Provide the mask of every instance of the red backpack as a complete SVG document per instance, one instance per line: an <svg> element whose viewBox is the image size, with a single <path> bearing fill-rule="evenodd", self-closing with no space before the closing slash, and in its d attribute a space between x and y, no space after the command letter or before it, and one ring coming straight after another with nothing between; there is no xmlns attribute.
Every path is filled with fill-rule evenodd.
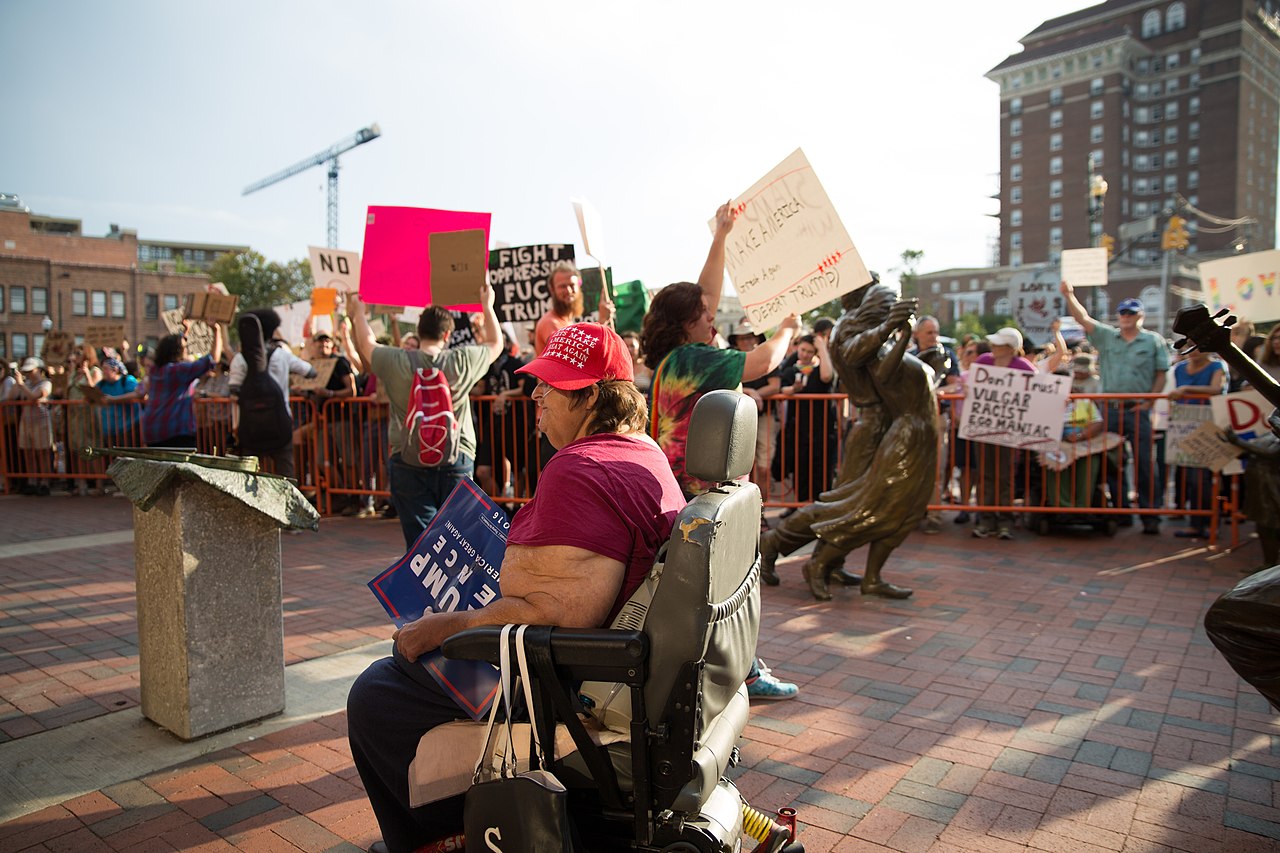
<svg viewBox="0 0 1280 853"><path fill-rule="evenodd" d="M413 350L407 352L413 372L407 404L400 458L404 463L417 467L438 467L456 463L459 454L461 426L455 415L451 390L444 373L433 365L435 359Z"/></svg>

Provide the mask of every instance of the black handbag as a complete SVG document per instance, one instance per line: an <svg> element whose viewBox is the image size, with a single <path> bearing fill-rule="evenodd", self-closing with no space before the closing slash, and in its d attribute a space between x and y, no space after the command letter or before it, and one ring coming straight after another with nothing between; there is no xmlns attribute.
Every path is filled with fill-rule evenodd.
<svg viewBox="0 0 1280 853"><path fill-rule="evenodd" d="M565 787L547 768L549 764L540 743L524 644L525 625L516 628L515 638L518 666L518 682L522 685L531 720L532 746L527 769L521 771L518 765L511 723L513 689L509 639L513 625L502 628L500 659L502 700L505 710L506 747L497 770L493 768L494 727L499 701L493 701L484 748L477 762L472 786L465 795L464 816L467 853L555 853L574 850L567 810L567 793Z"/></svg>

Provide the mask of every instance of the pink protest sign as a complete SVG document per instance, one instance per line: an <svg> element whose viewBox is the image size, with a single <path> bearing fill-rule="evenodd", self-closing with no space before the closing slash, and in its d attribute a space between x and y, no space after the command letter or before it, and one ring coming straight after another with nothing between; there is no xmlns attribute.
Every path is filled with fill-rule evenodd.
<svg viewBox="0 0 1280 853"><path fill-rule="evenodd" d="M488 244L491 214L407 207L369 206L362 257L359 291L361 298L366 304L381 304L421 307L431 304L430 277L430 234L481 228ZM481 310L478 304L450 306L469 311Z"/></svg>

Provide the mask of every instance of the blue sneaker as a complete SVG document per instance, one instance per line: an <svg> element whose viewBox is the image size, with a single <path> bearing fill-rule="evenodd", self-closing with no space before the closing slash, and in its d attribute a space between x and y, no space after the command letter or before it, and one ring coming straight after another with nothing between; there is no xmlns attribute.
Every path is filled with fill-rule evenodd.
<svg viewBox="0 0 1280 853"><path fill-rule="evenodd" d="M772 674L770 669L761 663L759 667L759 675L754 679L747 682L747 691L750 699L779 700L792 699L798 695L798 687L795 683L782 682Z"/></svg>

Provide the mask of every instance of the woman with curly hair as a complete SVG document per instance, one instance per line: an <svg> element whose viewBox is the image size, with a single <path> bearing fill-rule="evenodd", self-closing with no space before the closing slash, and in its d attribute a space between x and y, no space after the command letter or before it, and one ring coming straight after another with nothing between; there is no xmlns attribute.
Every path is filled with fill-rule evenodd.
<svg viewBox="0 0 1280 853"><path fill-rule="evenodd" d="M709 253L697 283L683 282L671 284L659 291L644 319L640 342L646 365L654 372L651 387L651 434L663 449L686 497L705 491L710 485L687 474L685 465L686 434L694 405L707 392L720 389L739 390L743 381L759 378L778 367L800 322L794 314L785 318L774 336L750 352L715 347L715 317L723 286L726 240L735 220L728 202L717 210L715 231Z"/></svg>
<svg viewBox="0 0 1280 853"><path fill-rule="evenodd" d="M146 380L146 402L143 414L143 430L148 446L155 447L196 448L196 426L194 413L193 390L196 380L213 370L221 356L223 338L221 324L213 324L214 335L211 352L193 361L188 361L186 351L187 345L185 335L170 335L161 339L156 348L154 366L148 373Z"/></svg>

